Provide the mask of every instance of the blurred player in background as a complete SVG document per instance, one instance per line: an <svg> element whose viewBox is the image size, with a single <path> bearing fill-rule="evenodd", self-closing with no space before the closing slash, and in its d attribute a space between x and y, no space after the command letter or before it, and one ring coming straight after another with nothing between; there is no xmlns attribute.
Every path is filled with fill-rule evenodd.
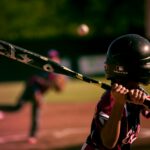
<svg viewBox="0 0 150 150"><path fill-rule="evenodd" d="M130 150L131 145L137 137L140 130L140 113L142 113L146 118L150 118L150 110L143 105L143 103L146 98L150 100L147 93L140 86L141 83L146 85L150 84L150 44L148 40L138 35L134 34L128 34L117 38L110 45L107 52L105 66L106 78L111 81L112 86L110 90L105 91L97 105L95 114L94 115L91 126L91 131L85 143L82 147L82 150ZM127 102L127 99L130 99L130 102Z"/></svg>
<svg viewBox="0 0 150 150"><path fill-rule="evenodd" d="M11 112L20 110L22 107L26 102L30 102L32 106L31 122L31 126L29 134L29 140L28 138L29 143L33 144L37 142L36 134L38 129L39 114L42 104L44 100L44 94L49 90L54 90L57 92L61 92L64 90L66 83L66 77L63 75L52 73L44 72L42 72L39 74L31 76L29 80L26 83L25 89L24 90L16 104L17 105L12 106L8 105L2 105L1 104L0 109L3 113L3 111ZM59 56L59 52L57 50L53 50L53 49L48 51L48 57L52 60L58 63L61 63L61 60Z"/></svg>

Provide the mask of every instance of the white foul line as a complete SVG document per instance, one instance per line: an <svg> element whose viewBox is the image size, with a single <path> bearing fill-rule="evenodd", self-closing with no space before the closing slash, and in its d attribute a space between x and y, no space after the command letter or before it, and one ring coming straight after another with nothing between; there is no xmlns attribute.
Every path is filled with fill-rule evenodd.
<svg viewBox="0 0 150 150"><path fill-rule="evenodd" d="M66 137L70 135L76 134L80 134L87 133L89 130L89 128L85 127L79 128L75 127L77 128L66 128L59 130L54 130L52 131L47 129L45 130L40 131L39 134L42 138L42 136L50 133L51 135L49 136L55 137L53 138L60 139ZM28 136L27 138L27 135L24 133L20 134L15 134L3 136L0 137L0 144L2 144L10 142L22 141L27 140ZM142 128L140 134L139 133L139 138L150 138L150 129L148 128Z"/></svg>
<svg viewBox="0 0 150 150"><path fill-rule="evenodd" d="M27 137L25 134L12 134L14 135L1 136L0 139L0 144L8 143L9 142L13 142L25 140Z"/></svg>
<svg viewBox="0 0 150 150"><path fill-rule="evenodd" d="M80 134L85 133L89 130L86 128L67 128L65 129L64 129L60 131L55 131L53 132L53 136L56 138L62 138L66 136L68 136L74 134Z"/></svg>
<svg viewBox="0 0 150 150"><path fill-rule="evenodd" d="M48 134L46 133L50 134L49 133L52 135L49 135L57 139L59 138L59 139L67 136L75 134L79 134L86 133L88 129L89 128L84 128L84 127L82 128L65 128L60 130L56 130L50 131L52 130L43 130L38 133L41 137L44 135ZM27 140L28 136L24 133L20 134L15 134L3 136L0 137L0 144L2 144L10 142L22 141Z"/></svg>

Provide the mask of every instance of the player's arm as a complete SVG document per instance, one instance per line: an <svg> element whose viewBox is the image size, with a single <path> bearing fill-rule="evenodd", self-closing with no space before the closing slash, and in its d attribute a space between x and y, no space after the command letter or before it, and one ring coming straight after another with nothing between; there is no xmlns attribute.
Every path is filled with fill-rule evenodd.
<svg viewBox="0 0 150 150"><path fill-rule="evenodd" d="M122 114L124 109L124 107L126 100L125 96L128 91L127 89L120 85L114 84L116 85L112 86L112 93L111 91L112 96L115 101L115 102L110 115L108 120L105 123L102 129L100 134L101 138L103 144L106 148L111 149L115 147L118 141L120 135L121 123Z"/></svg>
<svg viewBox="0 0 150 150"><path fill-rule="evenodd" d="M56 75L55 79L53 81L53 86L55 90L59 92L64 90L64 89L66 85L67 80L66 76L58 74L59 75Z"/></svg>

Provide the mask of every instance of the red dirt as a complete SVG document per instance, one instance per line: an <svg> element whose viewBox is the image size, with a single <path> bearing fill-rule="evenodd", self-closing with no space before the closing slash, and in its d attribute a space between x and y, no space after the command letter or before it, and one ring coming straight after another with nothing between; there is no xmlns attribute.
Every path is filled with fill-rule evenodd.
<svg viewBox="0 0 150 150"><path fill-rule="evenodd" d="M96 102L89 102L87 103L52 103L44 104L41 111L40 122L40 127L38 133L38 141L36 145L32 145L27 142L28 130L30 122L30 104L25 105L23 109L18 112L12 113L6 113L4 119L0 121L0 150L80 150L82 144L85 140L88 133L90 129L90 125L91 121L95 108ZM150 145L149 143L150 139L150 135L145 138L139 138L133 146L133 150L137 150L139 148L143 150L147 150L150 149ZM150 125L150 121L142 119L142 126L147 129Z"/></svg>

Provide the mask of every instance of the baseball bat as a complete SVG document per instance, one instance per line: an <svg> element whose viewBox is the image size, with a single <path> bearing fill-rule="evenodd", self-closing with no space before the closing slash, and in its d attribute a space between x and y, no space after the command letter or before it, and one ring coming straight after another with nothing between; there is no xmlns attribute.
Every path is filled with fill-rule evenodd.
<svg viewBox="0 0 150 150"><path fill-rule="evenodd" d="M95 84L106 90L110 90L111 89L110 85L107 84L88 77L82 74L76 72L68 68L53 61L46 57L36 53L20 47L12 44L5 41L0 40L0 55L2 55L9 58L20 62L28 65L39 69L48 72L54 72L60 74L61 74L78 79L86 82ZM150 102L148 99L144 101L143 105L149 109L150 109Z"/></svg>
<svg viewBox="0 0 150 150"><path fill-rule="evenodd" d="M106 84L83 75L72 70L51 60L48 58L39 54L32 52L28 50L15 45L9 43L5 41L0 40L0 55L2 55L9 58L20 62L28 65L39 69L48 72L54 72L56 73L65 75L71 77L81 80L82 80L89 83L93 83L99 85L104 89L110 89L110 86Z"/></svg>

